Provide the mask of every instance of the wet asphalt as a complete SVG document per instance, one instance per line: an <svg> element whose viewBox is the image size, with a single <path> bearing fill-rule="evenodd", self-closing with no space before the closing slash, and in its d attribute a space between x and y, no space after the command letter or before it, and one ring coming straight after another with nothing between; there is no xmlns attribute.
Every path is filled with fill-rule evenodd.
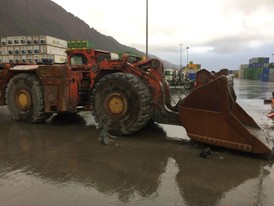
<svg viewBox="0 0 274 206"><path fill-rule="evenodd" d="M274 168L273 163L254 155L212 147L215 156L209 159L198 157L205 145L190 142L183 127L152 123L136 134L126 137L116 137L107 145L100 144L95 122L90 112L84 112L74 115L54 115L49 121L39 124L27 124L13 121L5 107L0 107L0 206L25 206L36 205L40 206L113 205L185 205L195 206L210 205L259 205L266 206L274 205ZM271 106L263 104L263 98L271 98L271 93L274 89L274 83L260 83L255 81L241 80L235 79L235 90L238 97L238 103L259 123L269 136L274 138L274 123L265 117Z"/></svg>

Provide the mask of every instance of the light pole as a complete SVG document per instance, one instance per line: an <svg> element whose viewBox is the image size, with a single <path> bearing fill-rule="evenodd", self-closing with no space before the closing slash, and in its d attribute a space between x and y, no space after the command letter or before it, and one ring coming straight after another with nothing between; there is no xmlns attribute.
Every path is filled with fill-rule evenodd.
<svg viewBox="0 0 274 206"><path fill-rule="evenodd" d="M189 47L186 47L187 57L186 61L187 59L186 66L188 66L188 53Z"/></svg>
<svg viewBox="0 0 274 206"><path fill-rule="evenodd" d="M180 68L179 69L183 68L182 67L182 44L179 44L180 48Z"/></svg>
<svg viewBox="0 0 274 206"><path fill-rule="evenodd" d="M148 0L146 0L146 59L148 59Z"/></svg>

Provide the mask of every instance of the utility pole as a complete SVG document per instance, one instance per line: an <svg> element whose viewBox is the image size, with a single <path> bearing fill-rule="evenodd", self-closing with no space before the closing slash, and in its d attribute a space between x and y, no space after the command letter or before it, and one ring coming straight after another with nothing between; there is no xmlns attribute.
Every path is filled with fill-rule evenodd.
<svg viewBox="0 0 274 206"><path fill-rule="evenodd" d="M179 69L183 68L182 67L182 44L183 43L179 44L180 48L180 68Z"/></svg>
<svg viewBox="0 0 274 206"><path fill-rule="evenodd" d="M186 66L188 66L188 53L189 47L186 47L187 57L186 61L187 60Z"/></svg>

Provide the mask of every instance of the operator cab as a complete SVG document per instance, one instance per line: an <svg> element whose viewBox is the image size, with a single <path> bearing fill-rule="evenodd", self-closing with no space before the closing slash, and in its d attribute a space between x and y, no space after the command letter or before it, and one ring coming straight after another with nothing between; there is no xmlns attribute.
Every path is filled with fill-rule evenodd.
<svg viewBox="0 0 274 206"><path fill-rule="evenodd" d="M71 66L77 66L75 65L79 66L83 66L88 64L88 61L84 54L74 54L76 55L72 55L71 58Z"/></svg>
<svg viewBox="0 0 274 206"><path fill-rule="evenodd" d="M89 49L76 49L72 50L67 50L66 52L68 55L68 65L71 66L72 69L90 69L92 65L93 66L103 61L109 61L111 58L110 52L103 51L99 50Z"/></svg>

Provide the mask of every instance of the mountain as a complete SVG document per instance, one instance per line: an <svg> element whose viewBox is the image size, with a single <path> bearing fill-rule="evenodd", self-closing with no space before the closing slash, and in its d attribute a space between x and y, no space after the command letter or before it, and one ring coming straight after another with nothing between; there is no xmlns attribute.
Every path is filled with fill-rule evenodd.
<svg viewBox="0 0 274 206"><path fill-rule="evenodd" d="M0 36L41 35L47 35L66 40L88 40L94 42L95 48L110 51L133 51L143 55L144 53L133 48L121 44L112 37L100 33L93 28L92 28L82 20L70 13L57 4L49 0L0 0ZM170 63L164 61L166 66Z"/></svg>
<svg viewBox="0 0 274 206"><path fill-rule="evenodd" d="M50 0L0 0L0 36L30 35L48 35L63 39L76 40L82 39L94 42L95 46L101 49L115 51L121 51L132 49L123 45L122 45L113 38L109 36L106 36L98 32L93 28L92 28L79 18L68 12L58 5Z"/></svg>

